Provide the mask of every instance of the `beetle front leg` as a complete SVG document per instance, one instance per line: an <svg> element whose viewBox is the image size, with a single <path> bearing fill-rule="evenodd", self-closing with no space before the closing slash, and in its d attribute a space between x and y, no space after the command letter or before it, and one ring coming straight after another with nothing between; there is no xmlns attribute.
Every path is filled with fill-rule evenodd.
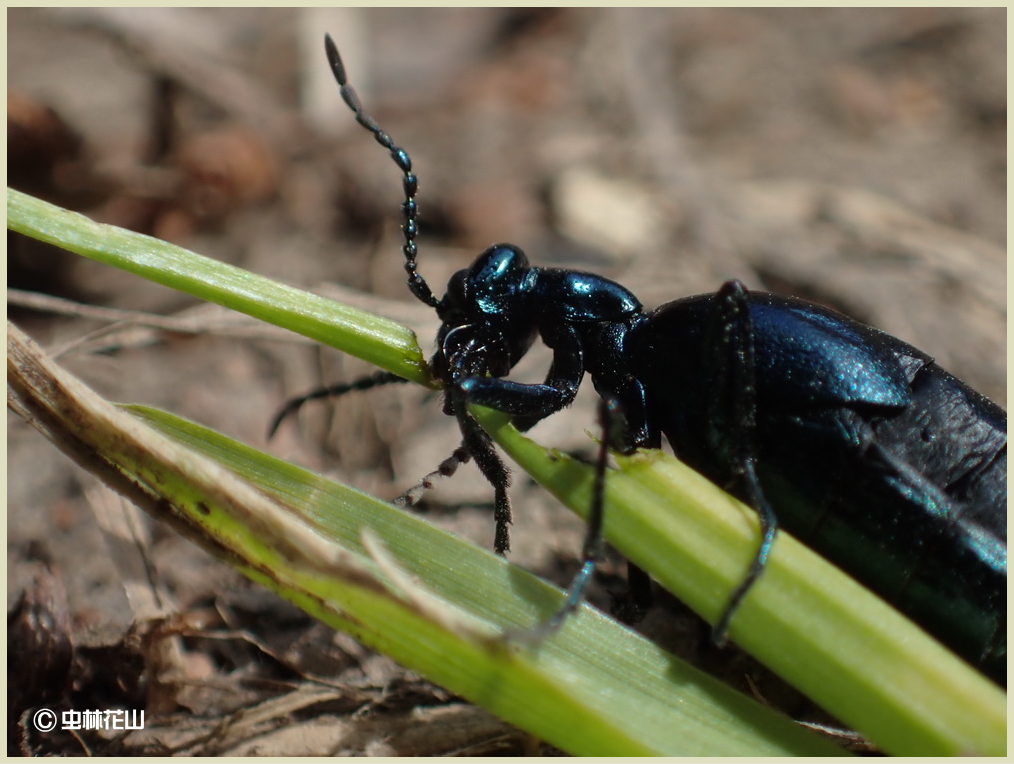
<svg viewBox="0 0 1014 764"><path fill-rule="evenodd" d="M584 374L584 364L582 348L576 332L571 326L557 332L553 342L554 360L544 383L540 384L521 383L496 377L471 376L464 379L457 385L467 402L486 406L513 415L515 426L522 431L526 431L543 419L565 408L573 402Z"/></svg>

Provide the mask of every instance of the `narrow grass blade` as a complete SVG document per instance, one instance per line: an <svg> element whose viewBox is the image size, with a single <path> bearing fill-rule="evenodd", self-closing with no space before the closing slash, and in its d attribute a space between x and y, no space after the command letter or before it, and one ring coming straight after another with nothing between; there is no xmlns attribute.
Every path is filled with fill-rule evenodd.
<svg viewBox="0 0 1014 764"><path fill-rule="evenodd" d="M731 635L738 642L833 713L860 729L890 752L912 754L1005 753L1005 695L892 611L783 534L776 544L771 565L734 619ZM193 254L154 239L104 226L8 189L8 227L299 332L370 361L411 380L429 381L414 334L398 325ZM606 533L615 545L703 615L714 620L743 571L757 541L754 515L698 476L656 453L619 460L622 468L610 478ZM549 457L544 450L503 426L503 417L485 415L483 420L514 458L579 513L589 504L590 479L587 469L562 457ZM106 461L77 454L84 460L138 503L154 503L153 494ZM163 518L203 544L222 530L169 513ZM246 573L272 587L272 566L261 559ZM299 543L285 543L283 532L273 559L279 565L298 551ZM532 624L554 610L548 605L507 621ZM392 548L383 534L369 561L375 565ZM563 637L590 615L583 612L558 635ZM396 572L403 558L397 549L387 571ZM317 567L337 564L319 549ZM510 590L521 579L510 576L497 591ZM468 578L450 577L464 583L466 598L473 584ZM457 559L449 554L445 565L456 573ZM310 613L316 599L299 594ZM233 515L242 516L244 501L234 502ZM59 443L62 430L57 426L50 435ZM480 602L472 603L478 613L487 613ZM355 634L358 621L346 625Z"/></svg>
<svg viewBox="0 0 1014 764"><path fill-rule="evenodd" d="M895 755L1004 755L1006 748L1006 694L874 595L787 534L779 534L767 568L734 617L729 637L833 714ZM605 533L611 544L713 624L745 571L760 538L755 513L670 456L654 450L616 459L620 467L608 474ZM475 408L481 423L516 462L572 509L583 515L591 499L592 469L564 455L548 452L509 426L503 414Z"/></svg>
<svg viewBox="0 0 1014 764"><path fill-rule="evenodd" d="M112 406L46 357L14 327L8 326L9 403L77 461L153 514L241 571L317 617L562 749L578 755L830 755L838 750L811 733L683 663L586 606L559 633L531 648L502 641L503 628L534 626L557 607L562 593L527 573L392 506L261 453L200 426L160 412L134 407L127 410Z"/></svg>
<svg viewBox="0 0 1014 764"><path fill-rule="evenodd" d="M391 320L288 286L154 238L98 222L9 188L7 192L8 228L28 236L138 275L160 284L224 306L295 332L358 357L411 381L433 386L418 341L411 330Z"/></svg>

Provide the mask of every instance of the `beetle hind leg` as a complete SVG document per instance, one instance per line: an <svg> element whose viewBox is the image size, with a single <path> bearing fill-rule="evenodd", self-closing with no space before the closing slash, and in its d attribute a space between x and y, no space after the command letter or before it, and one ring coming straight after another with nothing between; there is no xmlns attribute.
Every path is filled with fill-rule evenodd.
<svg viewBox="0 0 1014 764"><path fill-rule="evenodd" d="M761 540L744 577L733 591L713 630L713 641L719 645L723 645L734 614L763 571L777 533L777 522L774 512L765 496L756 473L756 451L754 440L756 425L756 390L754 337L746 289L739 281L729 281L716 293L707 346L716 351L705 359L705 372L713 382L707 410L709 445L724 466L727 490L758 512L761 534Z"/></svg>

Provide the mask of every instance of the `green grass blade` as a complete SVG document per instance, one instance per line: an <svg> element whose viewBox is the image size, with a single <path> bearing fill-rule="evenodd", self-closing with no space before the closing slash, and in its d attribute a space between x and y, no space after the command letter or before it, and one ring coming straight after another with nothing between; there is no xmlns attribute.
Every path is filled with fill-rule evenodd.
<svg viewBox="0 0 1014 764"><path fill-rule="evenodd" d="M802 549L783 534L776 544L771 565L738 613L730 634L739 643L826 708L896 754L1005 753L1005 694L945 651L879 601ZM269 281L144 236L106 226L8 190L9 227L305 334L413 380L426 379L426 369L413 334L400 326L316 297ZM754 516L695 474L658 455L620 459L621 469L610 477L606 535L621 550L707 618L715 619L757 542ZM503 426L502 416L483 420L514 458L579 513L590 503L588 470L562 457L548 458L545 451Z"/></svg>
<svg viewBox="0 0 1014 764"><path fill-rule="evenodd" d="M1006 748L1006 694L886 604L784 532L776 541L766 570L734 617L729 637L844 722L854 727L895 755L1004 755ZM705 618L714 623L743 574L760 538L755 513L670 456L654 450L616 459L620 468L610 472L607 482L606 537L622 552ZM500 413L476 409L477 416L501 447L532 476L582 516L591 503L592 469L566 456L549 452L513 430Z"/></svg>
<svg viewBox="0 0 1014 764"><path fill-rule="evenodd" d="M15 190L7 188L8 228L28 236L138 275L157 283L227 307L290 330L353 355L414 382L433 385L414 332L394 321L288 286L154 238L113 226L97 223L80 214L68 211Z"/></svg>
<svg viewBox="0 0 1014 764"><path fill-rule="evenodd" d="M582 733L572 703L598 707L596 723L633 730L632 739L656 752L711 753L728 749L722 738L731 734L736 745L757 746L750 728L768 726L772 736L788 735L777 744L798 754L801 744L815 754L832 751L823 741L797 738L800 729L719 684L586 606L572 623L536 649L511 646L512 661L530 660L545 676L567 687L548 703L536 702L537 695L519 695L518 703L536 705L533 716L549 720L548 727L575 725L575 737L562 746L568 751L598 752L601 742L575 749ZM535 626L558 608L563 593L482 548L468 544L406 512L168 414L132 407L133 411L182 442L203 452L271 495L314 526L322 535L357 553L366 553L361 538L364 526L374 533L402 570L437 600L453 605L455 612L467 613L485 626L483 634L499 634L506 628ZM443 674L436 680L517 723L516 712L503 708L503 697L483 697L486 689L471 682L482 670L481 657L475 657L481 666L469 665L462 676ZM388 643L386 652L433 678L435 668L422 669L417 657ZM446 664L448 655L462 651L461 645L445 644L436 664ZM507 661L498 671L516 670L520 664ZM769 751L774 738L761 746ZM550 735L544 724L539 736ZM373 645L370 635L359 635ZM709 732L724 729L713 738ZM533 685L531 692L544 691Z"/></svg>
<svg viewBox="0 0 1014 764"><path fill-rule="evenodd" d="M186 420L148 409L112 406L46 357L15 328L9 327L9 379L13 407L56 441L67 453L138 503L256 581L272 589L315 616L564 750L582 755L829 755L838 750L804 729L667 654L640 637L586 606L557 634L532 648L503 642L499 637L505 627L533 625L557 608L562 594L529 574L390 505L259 452Z"/></svg>

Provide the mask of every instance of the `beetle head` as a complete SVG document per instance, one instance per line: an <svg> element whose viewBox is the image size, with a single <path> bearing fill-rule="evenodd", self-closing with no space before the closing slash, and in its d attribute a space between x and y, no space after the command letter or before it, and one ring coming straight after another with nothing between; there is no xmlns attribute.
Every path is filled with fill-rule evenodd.
<svg viewBox="0 0 1014 764"><path fill-rule="evenodd" d="M496 376L504 375L523 356L534 340L536 332L534 313L526 303L536 278L536 270L530 267L526 256L519 248L508 244L497 244L482 252L469 268L456 272L449 281L446 293L436 309L443 323L438 338L438 357L434 359L441 367L469 368L471 374L487 372ZM466 363L456 363L453 359L463 354L471 356Z"/></svg>

